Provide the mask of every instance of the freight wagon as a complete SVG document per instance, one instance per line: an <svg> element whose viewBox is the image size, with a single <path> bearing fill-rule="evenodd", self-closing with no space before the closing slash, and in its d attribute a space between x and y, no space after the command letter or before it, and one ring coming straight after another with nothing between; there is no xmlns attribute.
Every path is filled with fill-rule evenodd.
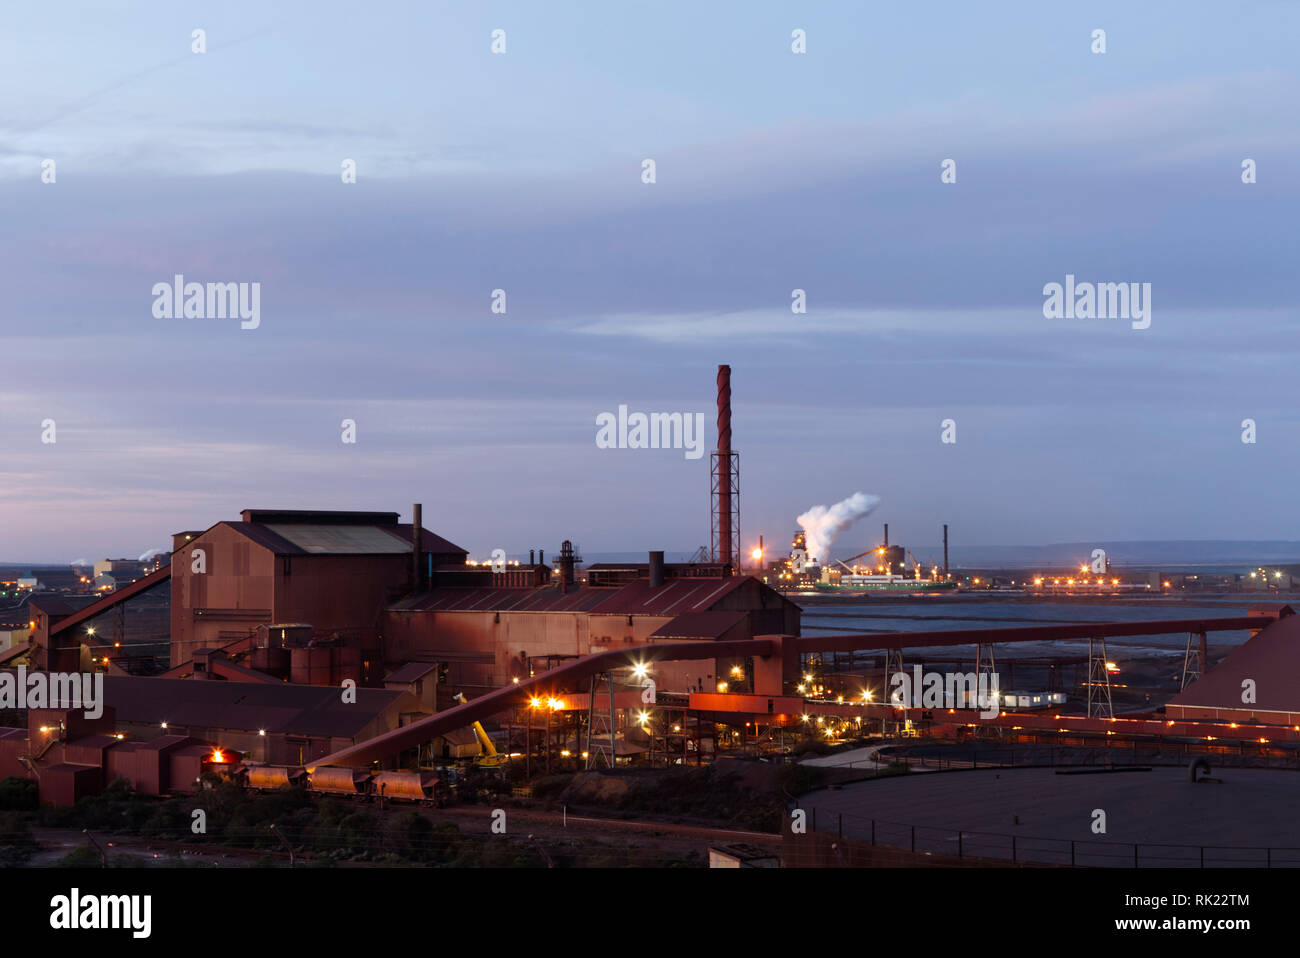
<svg viewBox="0 0 1300 958"><path fill-rule="evenodd" d="M314 793L340 796L359 801L381 800L441 807L448 801L449 789L442 776L431 772L371 771L346 767L319 767L310 773L302 767L263 765L244 765L234 778L251 791L267 792L286 787L304 785Z"/></svg>

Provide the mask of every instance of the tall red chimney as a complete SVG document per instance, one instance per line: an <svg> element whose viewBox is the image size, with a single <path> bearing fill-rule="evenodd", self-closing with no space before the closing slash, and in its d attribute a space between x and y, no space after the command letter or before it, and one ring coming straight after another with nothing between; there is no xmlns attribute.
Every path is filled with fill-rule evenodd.
<svg viewBox="0 0 1300 958"><path fill-rule="evenodd" d="M717 420L718 442L717 448L719 472L717 487L717 513L719 548L719 561L725 568L733 565L732 544L732 495L731 442L732 438L731 415L731 370L729 365L719 365L717 375Z"/></svg>

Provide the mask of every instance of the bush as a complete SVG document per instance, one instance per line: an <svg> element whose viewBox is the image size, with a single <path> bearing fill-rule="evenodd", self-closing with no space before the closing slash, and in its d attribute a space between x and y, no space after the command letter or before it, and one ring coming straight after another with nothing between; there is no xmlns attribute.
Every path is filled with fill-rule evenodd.
<svg viewBox="0 0 1300 958"><path fill-rule="evenodd" d="M57 862L58 867L77 868L100 868L103 863L99 851L89 844L85 844L74 849Z"/></svg>
<svg viewBox="0 0 1300 958"><path fill-rule="evenodd" d="M38 797L39 790L37 781L14 777L8 777L0 781L0 811L33 811L37 809L39 804Z"/></svg>
<svg viewBox="0 0 1300 958"><path fill-rule="evenodd" d="M835 751L834 747L823 741L812 738L808 738L796 744L792 750L796 755L828 755Z"/></svg>
<svg viewBox="0 0 1300 958"><path fill-rule="evenodd" d="M781 765L775 770L774 779L777 788L792 797L800 795L814 788L821 778L818 770L795 763Z"/></svg>
<svg viewBox="0 0 1300 958"><path fill-rule="evenodd" d="M533 782L532 794L535 799L550 800L557 798L571 782L574 776L570 774L542 776Z"/></svg>
<svg viewBox="0 0 1300 958"><path fill-rule="evenodd" d="M26 864L34 854L37 848L36 843L30 832L25 816L17 812L0 812L0 867L19 867Z"/></svg>

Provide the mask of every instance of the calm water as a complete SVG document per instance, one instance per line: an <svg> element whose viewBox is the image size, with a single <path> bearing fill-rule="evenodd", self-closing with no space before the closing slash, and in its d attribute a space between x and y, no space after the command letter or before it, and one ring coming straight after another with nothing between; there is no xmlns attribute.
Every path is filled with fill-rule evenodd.
<svg viewBox="0 0 1300 958"><path fill-rule="evenodd" d="M978 597L951 597L855 601L850 599L824 600L791 597L803 607L803 635L807 637L863 631L868 639L878 632L977 629L1100 622L1211 618L1245 616L1250 605L1270 600L1246 596L1190 600L1096 600L1068 601L999 599ZM1110 639L1107 646L1167 649L1170 654L1181 655L1187 639L1186 633ZM1016 656L1048 654L1086 650L1087 640L1016 644ZM1210 632L1209 644L1231 646L1246 641L1248 632Z"/></svg>

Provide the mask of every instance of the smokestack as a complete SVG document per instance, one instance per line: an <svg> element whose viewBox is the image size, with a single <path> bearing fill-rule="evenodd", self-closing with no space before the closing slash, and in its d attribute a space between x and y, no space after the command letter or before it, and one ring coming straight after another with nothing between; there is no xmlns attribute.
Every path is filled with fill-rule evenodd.
<svg viewBox="0 0 1300 958"><path fill-rule="evenodd" d="M649 588L654 589L663 585L665 580L664 555L664 551L649 551Z"/></svg>
<svg viewBox="0 0 1300 958"><path fill-rule="evenodd" d="M731 416L731 370L729 365L719 365L717 375L717 398L718 464L717 497L719 552L719 559L725 570L732 565L732 496L731 441L732 437Z"/></svg>
<svg viewBox="0 0 1300 958"><path fill-rule="evenodd" d="M566 593L574 582L575 574L575 553L570 540L563 540L558 563L560 574L560 588L562 593Z"/></svg>
<svg viewBox="0 0 1300 958"><path fill-rule="evenodd" d="M529 563L530 567L535 565L534 559L535 555L535 550L530 549L529 558Z"/></svg>
<svg viewBox="0 0 1300 958"><path fill-rule="evenodd" d="M538 564L543 565L545 564L544 557L544 550L538 549Z"/></svg>
<svg viewBox="0 0 1300 958"><path fill-rule="evenodd" d="M888 550L889 544L888 525L886 522L884 525L884 546L886 550Z"/></svg>
<svg viewBox="0 0 1300 958"><path fill-rule="evenodd" d="M943 524L943 567L945 575L947 575L949 568L948 541L948 524Z"/></svg>
<svg viewBox="0 0 1300 958"><path fill-rule="evenodd" d="M423 592L423 579L424 565L422 555L422 504L416 502L413 507L412 545L413 567L413 592L418 593Z"/></svg>

